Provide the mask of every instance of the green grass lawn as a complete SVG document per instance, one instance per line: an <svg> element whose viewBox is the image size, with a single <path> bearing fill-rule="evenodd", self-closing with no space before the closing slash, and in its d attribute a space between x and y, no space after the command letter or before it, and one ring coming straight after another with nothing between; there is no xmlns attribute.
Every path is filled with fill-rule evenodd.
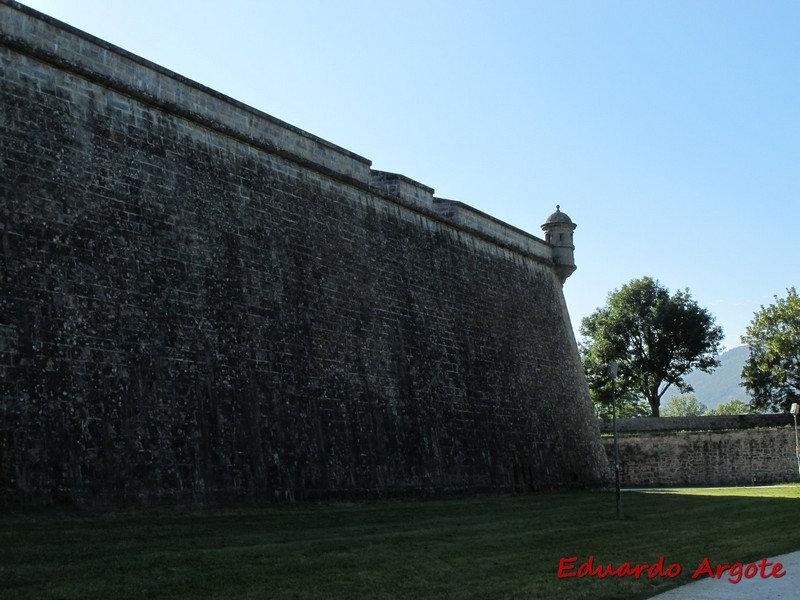
<svg viewBox="0 0 800 600"><path fill-rule="evenodd" d="M797 514L800 485L776 488L623 493L625 520L616 519L614 493L572 493L384 503L271 506L256 508L96 510L57 509L4 509L0 518L0 598L72 599L177 598L256 598L261 599L526 598L645 598L686 581L705 556L715 563L755 560L800 549ZM683 568L679 578L557 578L559 559L573 556L585 561L592 554L596 563L652 563L662 556Z"/></svg>

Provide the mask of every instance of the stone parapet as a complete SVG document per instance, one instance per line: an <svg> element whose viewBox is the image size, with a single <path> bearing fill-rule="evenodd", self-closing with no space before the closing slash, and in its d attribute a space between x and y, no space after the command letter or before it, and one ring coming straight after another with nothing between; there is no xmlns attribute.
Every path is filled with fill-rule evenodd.
<svg viewBox="0 0 800 600"><path fill-rule="evenodd" d="M463 228L477 232L504 245L539 259L548 264L553 263L551 246L542 240L522 230L507 224L485 213L458 201L435 198L433 204L435 211L449 221Z"/></svg>
<svg viewBox="0 0 800 600"><path fill-rule="evenodd" d="M314 135L91 35L10 0L0 0L0 41L15 52L52 64L60 71L73 73L121 94L114 101L114 109L122 114L130 114L132 100L149 104L164 112L171 113L297 163L304 168L316 169L354 185L371 189L412 208L449 220L454 225L512 248L552 262L551 249L543 241L461 203L451 209L439 210L433 203L433 189L402 175L370 169L371 161ZM53 84L44 71L20 65L20 73L26 72L41 84Z"/></svg>
<svg viewBox="0 0 800 600"><path fill-rule="evenodd" d="M211 89L96 37L14 2L4 0L0 5L0 38L4 44L20 52L54 64L61 70L72 71L133 98L157 106L163 110L180 114L233 135L237 135L276 151L287 154L369 185L371 161ZM125 110L124 101L119 108Z"/></svg>
<svg viewBox="0 0 800 600"><path fill-rule="evenodd" d="M373 187L380 192L388 195L393 198L397 198L403 202L422 209L426 211L432 211L434 199L433 196L434 190L431 188L402 175L398 174L375 170L372 170L370 174L370 180Z"/></svg>

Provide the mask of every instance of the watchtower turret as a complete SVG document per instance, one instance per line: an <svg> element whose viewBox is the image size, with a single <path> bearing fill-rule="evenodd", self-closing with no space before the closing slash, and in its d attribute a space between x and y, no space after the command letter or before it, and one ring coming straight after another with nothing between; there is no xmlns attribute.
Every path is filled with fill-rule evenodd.
<svg viewBox="0 0 800 600"><path fill-rule="evenodd" d="M577 226L566 214L560 211L560 205L556 205L556 212L552 213L541 227L545 234L545 241L552 246L552 255L556 268L556 272L563 283L577 268L574 262L574 253L573 232Z"/></svg>

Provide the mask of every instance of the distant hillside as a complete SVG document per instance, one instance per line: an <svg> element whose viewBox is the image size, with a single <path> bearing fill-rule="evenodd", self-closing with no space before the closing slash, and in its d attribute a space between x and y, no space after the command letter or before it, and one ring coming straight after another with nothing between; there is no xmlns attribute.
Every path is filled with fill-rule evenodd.
<svg viewBox="0 0 800 600"><path fill-rule="evenodd" d="M748 403L751 397L741 385L741 371L749 353L748 346L741 346L732 349L720 355L721 365L709 374L698 371L692 372L684 379L694 387L694 393L699 401L703 403L711 410L723 403L736 398ZM662 400L662 404L671 397L681 393L670 388Z"/></svg>

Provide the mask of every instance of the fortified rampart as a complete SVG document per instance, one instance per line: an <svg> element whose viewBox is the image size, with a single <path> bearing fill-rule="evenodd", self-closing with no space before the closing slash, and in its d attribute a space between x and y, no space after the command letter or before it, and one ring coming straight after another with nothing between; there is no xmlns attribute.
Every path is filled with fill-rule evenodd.
<svg viewBox="0 0 800 600"><path fill-rule="evenodd" d="M620 461L620 480L623 487L654 487L740 485L791 482L799 481L798 465L795 455L795 437L790 414L754 415L622 419L617 422ZM609 462L613 466L613 439L609 436L603 439ZM610 422L603 422L600 430L607 434L612 431Z"/></svg>
<svg viewBox="0 0 800 600"><path fill-rule="evenodd" d="M327 497L593 486L606 476L607 466L562 293L561 280L574 266L554 264L552 245L460 203L433 198L433 190L403 176L372 170L367 160L84 33L8 0L0 0L0 138L3 276L0 297L0 497L4 502L136 503L288 500ZM571 236L562 245L571 257Z"/></svg>

